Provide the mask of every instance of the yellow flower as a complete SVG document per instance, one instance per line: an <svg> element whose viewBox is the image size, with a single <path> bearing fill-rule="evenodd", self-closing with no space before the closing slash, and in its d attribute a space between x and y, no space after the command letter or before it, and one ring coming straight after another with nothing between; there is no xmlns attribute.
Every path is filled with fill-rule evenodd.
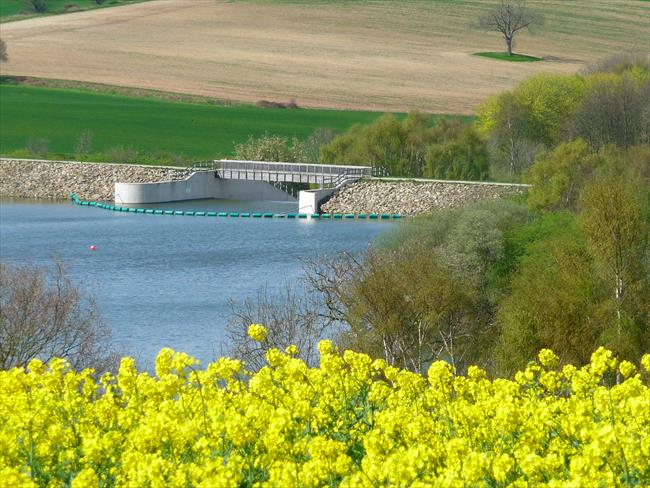
<svg viewBox="0 0 650 488"><path fill-rule="evenodd" d="M619 370L622 376L625 378L631 377L636 371L636 366L630 362L628 361L622 361L619 366Z"/></svg>
<svg viewBox="0 0 650 488"><path fill-rule="evenodd" d="M644 354L641 360L641 363L646 372L650 372L650 354Z"/></svg>
<svg viewBox="0 0 650 488"><path fill-rule="evenodd" d="M536 486L542 484L552 487L613 486L621 483L621 473L629 473L634 482L645 486L650 467L650 389L632 363L623 360L618 369L628 379L610 387L601 377L618 364L609 350L598 349L587 367L564 366L561 371L548 369L557 362L552 352L540 352L540 364L532 363L512 379L490 380L479 367L469 367L467 376L456 376L448 362L433 362L425 377L348 350L341 355L329 340L320 343L321 366L310 367L295 356L295 348L268 350L267 364L254 374L246 371L241 361L223 357L201 369L191 356L164 348L156 359L156 376L138 371L134 360L124 358L117 377L106 373L98 380L91 370L76 372L62 359L0 372L0 486L50 486L54 480L67 479L72 487L97 486L208 487L339 486L343 488L382 486Z"/></svg>
<svg viewBox="0 0 650 488"><path fill-rule="evenodd" d="M541 365L547 368L552 368L556 367L559 361L558 356L554 354L551 350L547 349L543 349L539 351L538 358Z"/></svg>
<svg viewBox="0 0 650 488"><path fill-rule="evenodd" d="M249 337L255 341L259 342L263 342L266 338L267 334L267 329L263 326L259 324L251 324L248 329L248 333Z"/></svg>

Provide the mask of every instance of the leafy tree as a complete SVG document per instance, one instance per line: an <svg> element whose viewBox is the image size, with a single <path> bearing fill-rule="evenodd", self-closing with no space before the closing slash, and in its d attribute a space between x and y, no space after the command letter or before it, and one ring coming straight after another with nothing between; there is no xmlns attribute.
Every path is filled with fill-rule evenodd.
<svg viewBox="0 0 650 488"><path fill-rule="evenodd" d="M485 142L473 127L467 127L462 129L457 137L437 144L428 145L426 154L424 176L431 178L470 180L489 180L490 172L489 154Z"/></svg>
<svg viewBox="0 0 650 488"><path fill-rule="evenodd" d="M526 175L526 181L532 184L528 199L529 206L536 210L576 210L579 193L598 167L602 164L602 159L592 151L583 139L573 141L560 144L554 150L538 159L529 169Z"/></svg>
<svg viewBox="0 0 650 488"><path fill-rule="evenodd" d="M246 142L235 146L235 157L242 160L263 161L292 162L315 163L320 162L320 148L329 143L335 138L329 129L316 129L306 140L302 141L294 137L290 138L282 136L265 134L259 137L250 136Z"/></svg>
<svg viewBox="0 0 650 488"><path fill-rule="evenodd" d="M487 179L489 175L489 166L485 141L470 127L463 126L458 120L440 119L434 126L430 126L431 117L421 112L412 112L401 122L395 115L386 114L367 126L354 126L345 134L336 138L328 145L323 148L321 154L323 162L381 166L387 167L392 175L457 179Z"/></svg>
<svg viewBox="0 0 650 488"><path fill-rule="evenodd" d="M402 123L394 114L385 114L372 123L366 126L356 125L349 129L347 133L334 139L329 145L323 147L321 151L321 158L323 162L332 164L343 163L365 165L382 166L388 168L391 174L418 176L422 174L422 164L424 160L425 145L429 138L427 134L429 129L427 117L417 112L412 112Z"/></svg>
<svg viewBox="0 0 650 488"><path fill-rule="evenodd" d="M235 146L235 158L243 160L256 161L297 162L314 162L309 161L301 143L297 138L290 139L283 136L265 134L257 138L250 136L246 142Z"/></svg>
<svg viewBox="0 0 650 488"><path fill-rule="evenodd" d="M529 128L529 112L525 105L514 97L501 95L487 101L479 110L479 127L489 136L492 159L499 170L505 170L509 177L518 177L533 161L538 150L538 144L534 143Z"/></svg>
<svg viewBox="0 0 650 488"><path fill-rule="evenodd" d="M520 30L527 29L530 31L535 27L544 25L544 19L543 15L528 8L525 1L502 0L501 3L495 6L480 16L473 24L473 26L485 31L495 31L501 33L506 43L507 51L509 55L513 55L513 45L515 37Z"/></svg>
<svg viewBox="0 0 650 488"><path fill-rule="evenodd" d="M617 174L601 176L585 188L579 200L579 222L586 235L590 252L597 264L603 278L613 316L610 320L612 326L605 334L605 345L622 354L635 357L647 344L649 322L648 305L650 294L650 248L648 239L650 231L648 223L644 218L644 194L647 190Z"/></svg>
<svg viewBox="0 0 650 488"><path fill-rule="evenodd" d="M559 354L562 361L583 364L587 363L591 353L598 343L603 327L598 318L599 287L593 273L593 264L582 235L574 221L562 229L554 228L551 234L530 244L519 262L510 285L510 291L501 302L497 314L497 322L499 326L499 343L496 349L497 370L500 374L509 375L518 367L526 364L542 348L551 348Z"/></svg>
<svg viewBox="0 0 650 488"><path fill-rule="evenodd" d="M494 160L498 167L505 168L510 176L519 176L531 165L540 149L544 147L550 147L562 141L567 119L579 104L583 95L585 82L580 76L574 76L541 74L524 81L513 90L499 95L490 99L479 108L478 129L490 139Z"/></svg>
<svg viewBox="0 0 650 488"><path fill-rule="evenodd" d="M334 138L334 134L330 129L322 128L317 128L302 145L302 151L305 156L305 162L319 163L321 161L320 152L321 148L331 142Z"/></svg>
<svg viewBox="0 0 650 488"><path fill-rule="evenodd" d="M343 336L344 345L385 359L389 364L398 365L422 373L433 360L442 359L449 361L460 370L464 369L470 359L473 341L477 336L477 323L474 319L476 304L472 288L449 269L434 250L413 245L391 254L370 254L357 274L346 284L342 297L348 329Z"/></svg>

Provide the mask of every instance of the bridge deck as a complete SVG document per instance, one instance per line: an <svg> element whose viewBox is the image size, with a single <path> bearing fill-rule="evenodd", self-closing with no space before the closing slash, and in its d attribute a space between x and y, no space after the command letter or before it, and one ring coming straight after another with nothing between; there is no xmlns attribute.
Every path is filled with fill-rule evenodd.
<svg viewBox="0 0 650 488"><path fill-rule="evenodd" d="M237 179L276 182L287 182L310 183L325 185L331 184L335 185L340 182L372 176L372 167L368 166L334 165L276 162L267 162L232 160L214 161L214 168L220 177L226 179Z"/></svg>

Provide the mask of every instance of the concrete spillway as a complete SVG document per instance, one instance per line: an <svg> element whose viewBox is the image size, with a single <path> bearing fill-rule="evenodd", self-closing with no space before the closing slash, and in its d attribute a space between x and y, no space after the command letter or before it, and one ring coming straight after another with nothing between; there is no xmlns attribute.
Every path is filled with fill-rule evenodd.
<svg viewBox="0 0 650 488"><path fill-rule="evenodd" d="M321 202L346 184L372 175L372 167L291 163L222 160L212 162L209 169L198 169L183 180L168 181L153 183L115 183L115 203L122 204L159 203L201 199L217 199L295 201L296 198L272 185L276 183L301 183L318 184L321 189L301 191L298 199L300 212L317 213Z"/></svg>

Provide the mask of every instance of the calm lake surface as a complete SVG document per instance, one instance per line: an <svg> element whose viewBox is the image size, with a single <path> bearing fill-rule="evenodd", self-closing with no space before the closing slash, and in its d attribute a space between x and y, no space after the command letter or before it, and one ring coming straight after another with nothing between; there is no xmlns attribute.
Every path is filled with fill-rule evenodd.
<svg viewBox="0 0 650 488"><path fill-rule="evenodd" d="M168 347L187 352L206 362L218 356L224 346L223 332L231 311L229 300L242 301L255 298L259 289L266 285L270 291L279 290L286 281L300 285L297 281L302 274L300 258L334 255L342 252L361 253L377 235L398 224L388 222L324 221L273 219L245 219L209 217L163 216L120 213L62 202L7 201L3 199L0 203L0 256L5 262L52 266L56 257L67 263L73 280L95 297L103 319L111 327L116 344L136 357L142 366L149 367L161 347ZM211 200L147 206L151 208L231 211L249 211L296 212L297 203ZM96 252L89 249L90 245L96 245Z"/></svg>

